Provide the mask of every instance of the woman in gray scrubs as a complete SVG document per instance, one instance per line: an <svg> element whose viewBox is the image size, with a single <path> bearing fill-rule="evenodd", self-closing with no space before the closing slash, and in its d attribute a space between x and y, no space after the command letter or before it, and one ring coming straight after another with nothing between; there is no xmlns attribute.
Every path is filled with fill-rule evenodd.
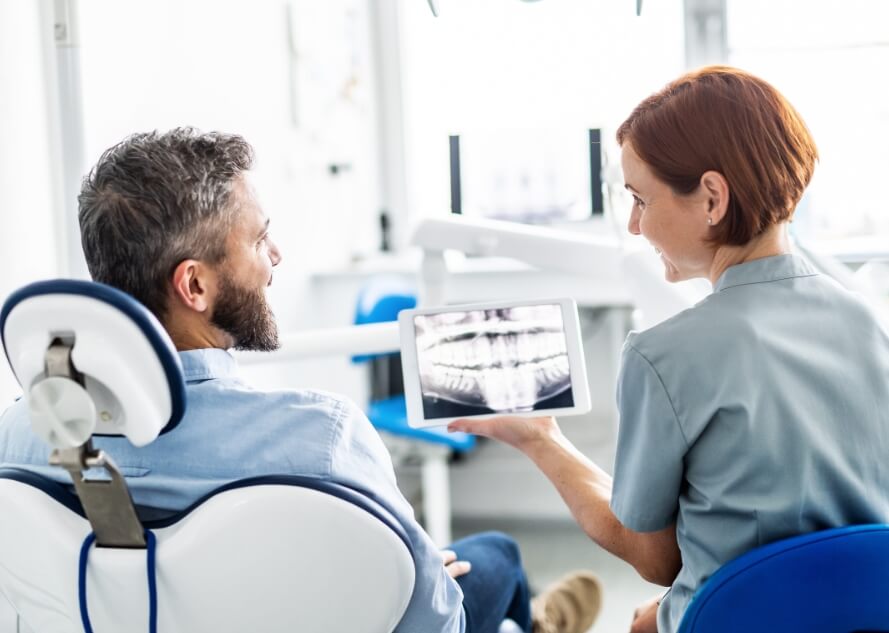
<svg viewBox="0 0 889 633"><path fill-rule="evenodd" d="M702 277L713 283L713 293L693 307L648 330L630 333L624 347L617 396L620 419L614 480L564 438L554 418L508 418L456 421L450 428L497 438L525 452L556 486L580 525L596 543L633 565L644 578L671 588L664 597L639 608L632 631L675 632L692 595L717 568L739 555L771 541L836 526L889 520L889 340L868 306L791 252L786 227L812 175L818 151L798 112L770 84L741 70L710 66L683 76L639 104L617 132L626 186L634 200L628 231L645 236L660 255L669 282Z"/></svg>

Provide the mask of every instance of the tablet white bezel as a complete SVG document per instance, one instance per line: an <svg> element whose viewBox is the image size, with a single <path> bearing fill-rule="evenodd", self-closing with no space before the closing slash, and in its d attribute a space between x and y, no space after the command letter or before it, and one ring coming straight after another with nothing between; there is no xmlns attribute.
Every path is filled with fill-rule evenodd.
<svg viewBox="0 0 889 633"><path fill-rule="evenodd" d="M419 375L414 317L418 315L427 315L447 312L480 310L539 305L560 305L565 333L574 406L568 408L544 409L521 412L485 414L468 417L483 419L509 415L528 417L580 415L591 410L591 401L576 305L573 299L567 298L520 300L465 304L459 304L404 310L398 314L401 355L408 423L413 428L444 426L458 417L425 419L423 409L422 394Z"/></svg>

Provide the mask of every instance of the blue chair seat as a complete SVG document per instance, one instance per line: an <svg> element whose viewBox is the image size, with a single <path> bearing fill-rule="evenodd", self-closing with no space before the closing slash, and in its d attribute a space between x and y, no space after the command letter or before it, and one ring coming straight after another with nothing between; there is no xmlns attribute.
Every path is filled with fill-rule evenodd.
<svg viewBox="0 0 889 633"><path fill-rule="evenodd" d="M876 524L845 527L816 532L772 543L747 553L721 567L694 596L682 620L679 633L747 633L772 631L786 633L889 633L889 525Z"/></svg>
<svg viewBox="0 0 889 633"><path fill-rule="evenodd" d="M401 436L433 443L445 445L458 452L465 452L473 449L477 440L474 436L461 432L449 433L445 427L421 428L413 428L408 425L406 413L405 400L403 394L370 403L367 415L375 428Z"/></svg>

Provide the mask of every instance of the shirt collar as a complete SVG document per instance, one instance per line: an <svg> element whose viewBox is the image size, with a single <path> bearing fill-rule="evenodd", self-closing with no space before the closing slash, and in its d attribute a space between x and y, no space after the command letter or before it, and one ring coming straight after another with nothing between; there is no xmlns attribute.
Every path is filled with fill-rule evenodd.
<svg viewBox="0 0 889 633"><path fill-rule="evenodd" d="M178 351L183 367L185 381L189 382L219 378L234 377L238 374L237 360L226 350L214 348Z"/></svg>
<svg viewBox="0 0 889 633"><path fill-rule="evenodd" d="M758 259L739 264L726 269L717 281L714 287L714 292L719 292L731 287L750 284L775 281L792 278L811 276L818 274L816 270L805 260L798 255L786 254Z"/></svg>

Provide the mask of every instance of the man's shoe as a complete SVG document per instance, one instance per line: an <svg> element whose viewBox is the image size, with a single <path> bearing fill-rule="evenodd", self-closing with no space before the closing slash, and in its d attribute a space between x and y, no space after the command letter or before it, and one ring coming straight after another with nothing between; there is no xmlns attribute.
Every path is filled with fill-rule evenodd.
<svg viewBox="0 0 889 633"><path fill-rule="evenodd" d="M539 595L532 599L531 610L534 633L586 633L593 624L600 610L602 601L602 589L598 578L589 572L573 572L552 585Z"/></svg>

